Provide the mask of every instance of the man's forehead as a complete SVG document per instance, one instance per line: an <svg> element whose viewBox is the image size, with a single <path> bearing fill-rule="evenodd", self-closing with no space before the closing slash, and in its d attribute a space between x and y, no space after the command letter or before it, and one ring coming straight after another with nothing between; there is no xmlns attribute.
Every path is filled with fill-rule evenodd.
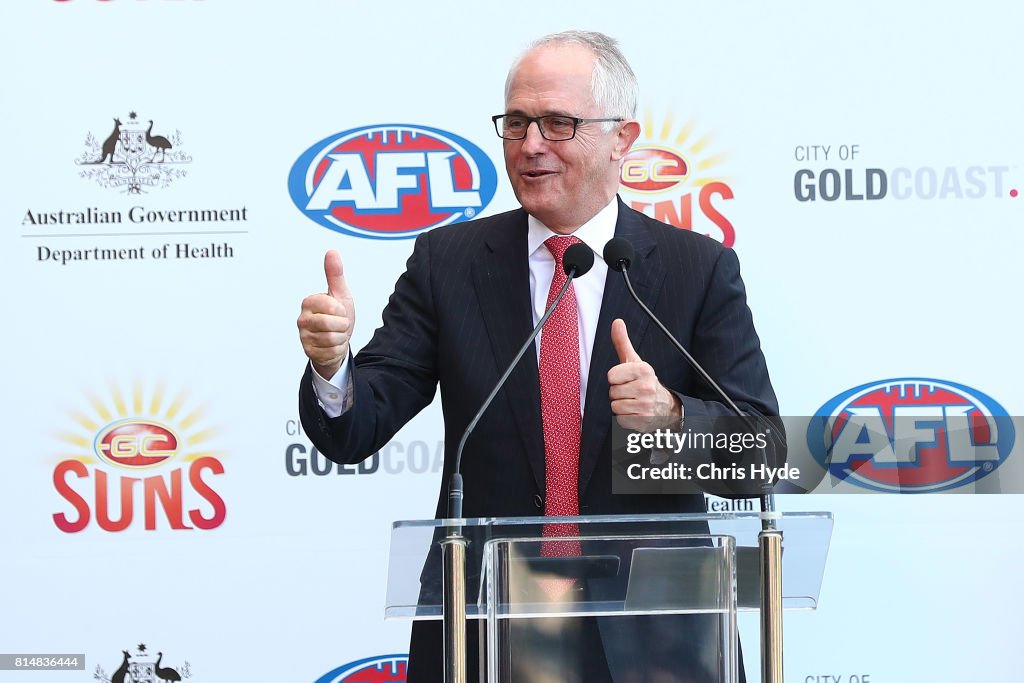
<svg viewBox="0 0 1024 683"><path fill-rule="evenodd" d="M514 66L509 79L506 102L508 113L526 113L531 115L562 114L578 115L578 107L589 105L592 100L592 79L596 56L589 50L581 45L543 45L530 51ZM524 99L529 106L530 111L519 111L517 105L523 104Z"/></svg>

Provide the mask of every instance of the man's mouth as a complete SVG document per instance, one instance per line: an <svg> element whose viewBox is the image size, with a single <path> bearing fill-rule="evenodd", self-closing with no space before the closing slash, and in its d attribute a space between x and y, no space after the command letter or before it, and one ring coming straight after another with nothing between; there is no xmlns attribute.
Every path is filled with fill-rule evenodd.
<svg viewBox="0 0 1024 683"><path fill-rule="evenodd" d="M554 175L554 171L547 170L541 169L534 169L532 170L528 170L521 173L524 177L531 178L540 178L551 175Z"/></svg>

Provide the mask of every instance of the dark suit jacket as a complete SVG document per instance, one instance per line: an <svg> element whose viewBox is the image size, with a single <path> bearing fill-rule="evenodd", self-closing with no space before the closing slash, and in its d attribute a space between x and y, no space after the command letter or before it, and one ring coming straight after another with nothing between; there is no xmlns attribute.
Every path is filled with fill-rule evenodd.
<svg viewBox="0 0 1024 683"><path fill-rule="evenodd" d="M521 209L421 234L383 314L383 324L352 362L354 402L349 412L330 420L319 408L307 367L300 389L300 415L307 434L321 453L336 462L355 463L381 449L408 420L431 402L440 384L446 437L444 475L435 515L445 516L448 484L460 436L532 328L527 247L527 214ZM749 311L735 253L710 238L660 223L620 203L615 235L632 242L637 254L630 271L637 293L742 409L760 415L777 415L778 407ZM591 359L580 456L579 493L580 515L704 511L704 498L698 495L612 495L608 369L619 363L609 335L612 320L623 317L637 353L654 367L661 384L681 395L686 417L731 414L633 303L619 274L609 270ZM536 353L527 352L467 443L461 464L465 482L465 517L542 515L544 456ZM414 626L413 658L417 649Z"/></svg>

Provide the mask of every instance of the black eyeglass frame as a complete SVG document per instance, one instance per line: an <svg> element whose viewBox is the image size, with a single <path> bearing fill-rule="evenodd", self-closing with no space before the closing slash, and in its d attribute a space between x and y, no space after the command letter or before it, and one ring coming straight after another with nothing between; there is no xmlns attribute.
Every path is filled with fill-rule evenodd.
<svg viewBox="0 0 1024 683"><path fill-rule="evenodd" d="M499 114L491 117L497 134L503 140L521 140L527 137L530 124L535 122L541 135L546 141L557 142L571 140L575 138L579 125L584 123L605 122L622 122L627 120L621 117L611 118L582 118L556 114L533 117L517 114ZM548 138L542 120L555 118L573 121L572 135L567 138ZM510 116L526 120L526 124L521 137L508 137L502 134L501 120Z"/></svg>

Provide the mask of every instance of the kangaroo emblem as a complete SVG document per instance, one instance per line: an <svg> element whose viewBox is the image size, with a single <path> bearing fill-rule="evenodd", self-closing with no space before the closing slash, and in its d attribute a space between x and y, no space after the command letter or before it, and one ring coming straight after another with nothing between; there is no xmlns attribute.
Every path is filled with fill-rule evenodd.
<svg viewBox="0 0 1024 683"><path fill-rule="evenodd" d="M123 650L124 657L120 666L112 675L110 679L110 683L123 683L125 682L128 669L128 660L130 656L128 652Z"/></svg>
<svg viewBox="0 0 1024 683"><path fill-rule="evenodd" d="M121 121L118 118L114 118L115 123L114 130L102 144L102 155L100 160L94 163L102 163L109 157L111 164L114 161L113 156L119 141Z"/></svg>

